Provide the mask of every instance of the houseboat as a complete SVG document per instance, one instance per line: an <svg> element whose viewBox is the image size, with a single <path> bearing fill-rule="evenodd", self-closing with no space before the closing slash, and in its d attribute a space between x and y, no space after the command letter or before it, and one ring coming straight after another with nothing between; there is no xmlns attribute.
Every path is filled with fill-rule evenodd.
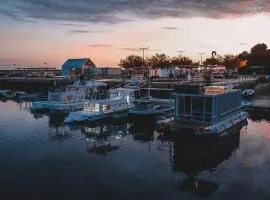
<svg viewBox="0 0 270 200"><path fill-rule="evenodd" d="M129 108L130 108L127 101L126 100L125 95L126 94L117 92L118 93L107 92L109 93L97 93L91 100L87 100L84 105L83 111L71 112L65 120L65 123L82 122L86 121L90 122L94 122L99 120L111 118L114 116L112 115L128 112Z"/></svg>
<svg viewBox="0 0 270 200"><path fill-rule="evenodd" d="M235 89L232 88L231 84L219 86L218 85L206 86L203 84L193 83L195 84L188 84L176 85L175 90L172 94L175 106L174 113L174 120L170 124L171 131L179 133L186 133L189 135L208 135L223 136L227 134L229 129L247 120L248 114L243 110L244 106L241 101L241 90Z"/></svg>
<svg viewBox="0 0 270 200"><path fill-rule="evenodd" d="M93 80L89 81L77 81L72 85L67 86L64 88L58 89L54 89L48 92L48 99L45 101L41 101L33 102L31 108L32 111L43 110L47 110L55 112L62 112L66 113L79 110L82 110L84 107L85 100L94 93L98 91L100 87L102 87L106 85L105 83Z"/></svg>

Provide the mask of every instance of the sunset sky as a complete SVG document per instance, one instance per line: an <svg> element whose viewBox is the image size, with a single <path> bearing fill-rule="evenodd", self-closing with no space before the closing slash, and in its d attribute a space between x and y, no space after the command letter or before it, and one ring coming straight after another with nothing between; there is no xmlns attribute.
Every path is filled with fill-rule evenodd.
<svg viewBox="0 0 270 200"><path fill-rule="evenodd" d="M145 52L148 56L158 53L165 53L171 56L175 56L179 50L184 50L183 56L187 56L199 61L199 53L204 52L204 58L211 56L211 51L215 50L219 54L231 53L233 54L248 50L256 43L263 42L270 46L270 0L228 0L224 1L216 0L98 0L0 0L0 69L7 68L12 68L14 63L18 66L37 66L42 67L46 61L47 66L60 67L66 59L71 58L89 57L98 66L117 66L121 58L131 54L143 55L141 51L135 51L139 47L150 47L151 51Z"/></svg>

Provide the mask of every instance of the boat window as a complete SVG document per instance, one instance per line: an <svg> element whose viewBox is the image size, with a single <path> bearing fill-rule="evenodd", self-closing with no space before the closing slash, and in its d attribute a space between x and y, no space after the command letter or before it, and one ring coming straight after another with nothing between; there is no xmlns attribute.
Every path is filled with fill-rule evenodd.
<svg viewBox="0 0 270 200"><path fill-rule="evenodd" d="M51 95L51 99L50 97L51 101L58 102L61 100L60 95Z"/></svg>
<svg viewBox="0 0 270 200"><path fill-rule="evenodd" d="M109 111L110 109L110 105L109 104L107 105L103 105L103 111Z"/></svg>
<svg viewBox="0 0 270 200"><path fill-rule="evenodd" d="M69 96L65 96L64 100L65 98L65 101L71 101L73 99L73 95L67 95Z"/></svg>
<svg viewBox="0 0 270 200"><path fill-rule="evenodd" d="M109 111L110 109L110 104L105 105L101 106L103 107L103 111Z"/></svg>

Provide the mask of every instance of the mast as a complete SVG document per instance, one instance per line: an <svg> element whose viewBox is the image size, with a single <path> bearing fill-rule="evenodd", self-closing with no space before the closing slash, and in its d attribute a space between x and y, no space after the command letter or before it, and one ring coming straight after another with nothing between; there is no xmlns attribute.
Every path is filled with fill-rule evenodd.
<svg viewBox="0 0 270 200"><path fill-rule="evenodd" d="M148 47L140 47L139 50L142 50L143 56L143 65L145 68L145 62L144 58L145 50L148 50L150 48ZM148 86L148 97L150 97L150 66L148 69L148 83L149 81Z"/></svg>
<svg viewBox="0 0 270 200"><path fill-rule="evenodd" d="M150 66L148 69L148 82L149 80L148 89L148 97L150 97Z"/></svg>

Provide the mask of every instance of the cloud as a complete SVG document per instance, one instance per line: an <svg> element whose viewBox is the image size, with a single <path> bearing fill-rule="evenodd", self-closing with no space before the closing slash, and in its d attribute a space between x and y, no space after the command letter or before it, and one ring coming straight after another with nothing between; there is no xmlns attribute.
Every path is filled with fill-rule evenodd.
<svg viewBox="0 0 270 200"><path fill-rule="evenodd" d="M55 20L73 22L95 22L111 24L132 20L139 16L139 18L152 19L157 19L167 17L183 18L198 17L217 18L238 17L265 12L270 13L270 0L228 0L224 1L218 0L166 0L168 1L162 0L110 0L105 1L89 0L77 0L79 1L67 0L0 0L0 7L6 9L0 13L15 19L38 19Z"/></svg>
<svg viewBox="0 0 270 200"><path fill-rule="evenodd" d="M239 43L239 45L246 45L248 44L244 42L240 42L242 43Z"/></svg>
<svg viewBox="0 0 270 200"><path fill-rule="evenodd" d="M103 47L107 47L108 48L113 46L110 44L90 44L92 45L88 45L88 47L96 48Z"/></svg>
<svg viewBox="0 0 270 200"><path fill-rule="evenodd" d="M120 47L122 48L118 48L118 49L126 51L142 51L142 48L138 48L128 47ZM161 51L158 49L148 48L146 49L145 50L145 51L149 51L154 52Z"/></svg>
<svg viewBox="0 0 270 200"><path fill-rule="evenodd" d="M31 19L27 19L16 14L17 13L12 12L9 10L4 9L0 9L0 14L4 15L5 16L9 17L14 20L20 22L24 22L35 23L36 21Z"/></svg>
<svg viewBox="0 0 270 200"><path fill-rule="evenodd" d="M139 48L126 47L122 47L118 49L121 49L119 50L130 51L140 51Z"/></svg>
<svg viewBox="0 0 270 200"><path fill-rule="evenodd" d="M180 28L176 27L166 26L164 27L160 28L162 29L167 30L178 30Z"/></svg>
<svg viewBox="0 0 270 200"><path fill-rule="evenodd" d="M68 33L73 34L80 34L91 33L91 31L85 30L69 30Z"/></svg>
<svg viewBox="0 0 270 200"><path fill-rule="evenodd" d="M77 27L85 27L87 26L82 24L68 23L60 23L58 24L64 26Z"/></svg>

